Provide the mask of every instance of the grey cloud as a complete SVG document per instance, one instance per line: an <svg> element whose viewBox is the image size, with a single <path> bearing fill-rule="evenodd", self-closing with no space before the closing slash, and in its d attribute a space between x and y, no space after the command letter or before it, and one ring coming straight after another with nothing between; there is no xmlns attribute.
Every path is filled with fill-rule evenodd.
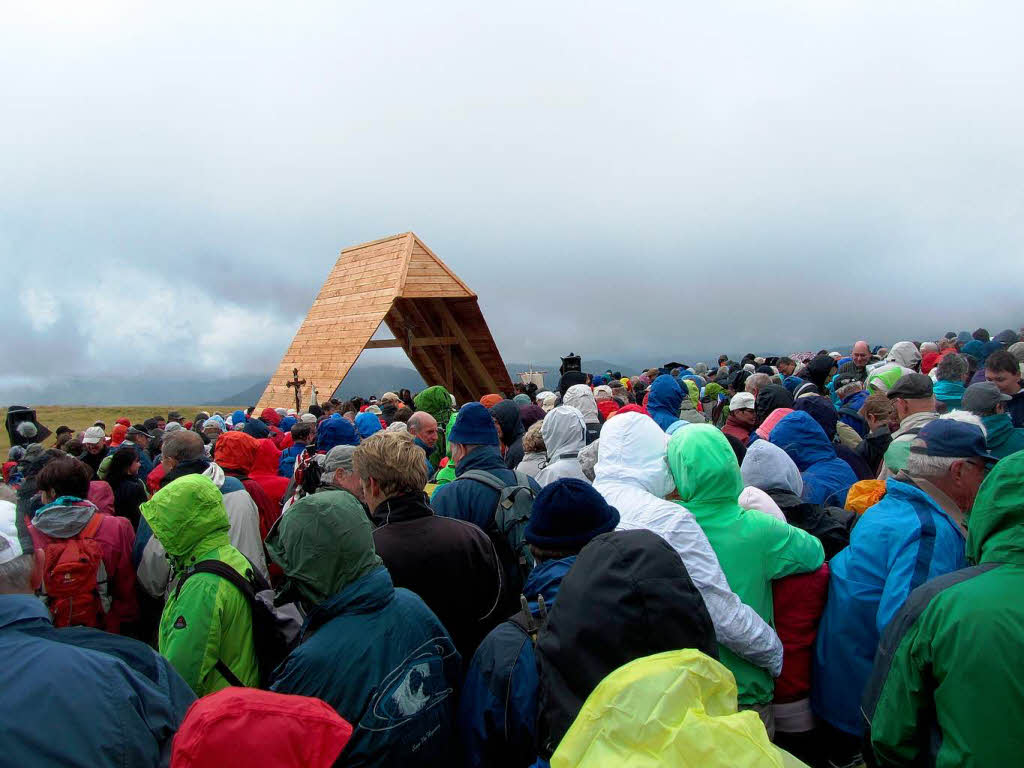
<svg viewBox="0 0 1024 768"><path fill-rule="evenodd" d="M1024 12L1019 4L885 6L738 2L696 8L685 4L520 4L513 8L466 3L312 4L295 9L191 6L19 7L0 33L0 66L20 76L0 82L8 115L0 126L0 256L6 271L57 296L61 314L50 327L36 329L15 300L0 305L0 322L14 339L11 374L105 373L132 364L181 372L265 373L274 366L342 247L412 228L476 290L506 360L550 359L569 350L610 359L809 349L864 337L878 344L972 327L1019 327L1023 240L1024 58L1016 37ZM160 326L146 323L136 338L107 345L78 292L95 284L105 302L124 301L126 324L135 313L164 312L168 341L156 356ZM225 347L204 355L197 342L220 311L246 327L224 328Z"/></svg>

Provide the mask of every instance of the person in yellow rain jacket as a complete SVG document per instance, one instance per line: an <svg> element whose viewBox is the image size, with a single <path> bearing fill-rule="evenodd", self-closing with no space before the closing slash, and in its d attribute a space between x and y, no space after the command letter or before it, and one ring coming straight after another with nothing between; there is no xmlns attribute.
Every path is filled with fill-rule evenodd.
<svg viewBox="0 0 1024 768"><path fill-rule="evenodd" d="M752 711L737 711L737 689L734 677L724 665L696 649L682 649L640 658L615 670L594 689L550 760L552 768L601 768L614 765L620 768L798 768L806 765L772 744L758 715Z"/></svg>

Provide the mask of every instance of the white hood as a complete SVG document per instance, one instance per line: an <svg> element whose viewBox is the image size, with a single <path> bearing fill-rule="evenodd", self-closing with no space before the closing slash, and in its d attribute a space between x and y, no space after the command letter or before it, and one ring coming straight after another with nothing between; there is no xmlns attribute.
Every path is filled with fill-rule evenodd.
<svg viewBox="0 0 1024 768"><path fill-rule="evenodd" d="M602 429L597 463L595 467L595 485L606 483L623 483L632 485L660 498L669 494L675 487L666 459L667 434L648 415L630 412L616 415L605 423Z"/></svg>
<svg viewBox="0 0 1024 768"><path fill-rule="evenodd" d="M551 462L557 461L562 455L577 454L586 446L586 426L583 416L577 408L565 405L553 409L544 419L541 432L546 448L546 452Z"/></svg>
<svg viewBox="0 0 1024 768"><path fill-rule="evenodd" d="M584 384L570 386L562 400L563 405L575 407L582 415L586 423L600 423L599 415L595 397L593 392L590 387Z"/></svg>
<svg viewBox="0 0 1024 768"><path fill-rule="evenodd" d="M776 490L785 490L801 498L803 491L803 480L799 470L795 463L783 449L767 440L756 440L748 449L741 466L742 479L745 486L752 486L763 491Z"/></svg>

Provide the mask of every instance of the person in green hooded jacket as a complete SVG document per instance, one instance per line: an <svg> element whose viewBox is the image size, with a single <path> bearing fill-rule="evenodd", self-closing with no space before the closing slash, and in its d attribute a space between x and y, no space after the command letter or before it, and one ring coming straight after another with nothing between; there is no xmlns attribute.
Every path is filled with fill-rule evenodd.
<svg viewBox="0 0 1024 768"><path fill-rule="evenodd" d="M1000 460L981 486L968 520L967 557L972 566L935 578L913 591L882 637L862 707L869 726L869 739L878 765L983 766L1019 765L1024 751L1024 666L1021 662L1021 642L1024 637L1024 551L1024 452Z"/></svg>
<svg viewBox="0 0 1024 768"><path fill-rule="evenodd" d="M427 388L416 395L413 402L417 411L424 411L434 417L439 427L448 423L454 409L452 396L444 386L436 385ZM447 439L439 439L433 450L427 458L434 467L439 466L441 460L447 453Z"/></svg>
<svg viewBox="0 0 1024 768"><path fill-rule="evenodd" d="M1024 449L1024 428L1014 428L1010 415L1006 411L1006 403L1010 401L1011 397L1002 393L995 384L988 382L980 382L972 385L967 389L963 397L963 409L979 417L986 431L986 442L989 452L999 460Z"/></svg>
<svg viewBox="0 0 1024 768"><path fill-rule="evenodd" d="M679 503L695 516L717 556L730 586L745 604L752 608L768 623L773 623L772 579L819 569L825 560L821 542L811 534L758 511L741 509L737 500L744 486L735 454L722 432L711 425L694 424L676 432L669 441L667 451L668 462L679 496ZM736 677L741 707L757 709L764 718L773 698L774 684L770 671L755 666L719 645L720 658ZM771 733L770 717L766 722Z"/></svg>
<svg viewBox="0 0 1024 768"><path fill-rule="evenodd" d="M229 686L229 682L217 669L219 661L246 686L256 687L259 682L259 669L253 640L251 608L241 592L224 578L210 573L195 573L170 592L159 622L158 650L200 697ZM140 505L140 511L153 530L153 534L166 550L172 569L172 581L179 580L199 561L219 560L245 576L252 568L251 563L229 542L229 523L220 489L206 475L192 474L176 479L157 492L150 501Z"/></svg>

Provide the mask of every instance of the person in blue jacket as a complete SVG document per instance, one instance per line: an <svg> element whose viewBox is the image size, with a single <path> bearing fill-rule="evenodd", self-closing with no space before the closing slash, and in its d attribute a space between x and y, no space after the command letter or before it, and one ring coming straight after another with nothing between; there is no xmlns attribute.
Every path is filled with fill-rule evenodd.
<svg viewBox="0 0 1024 768"><path fill-rule="evenodd" d="M562 579L575 561L578 553L595 536L614 530L621 516L589 483L571 477L551 482L536 498L525 535L537 564L524 587L523 594L528 601L530 617L523 613L501 624L488 634L474 655L467 673L459 704L458 723L464 767L524 768L536 759L535 732L537 711L538 675L534 648L535 634L529 630L545 620L539 606L538 595L548 610L554 605Z"/></svg>
<svg viewBox="0 0 1024 768"><path fill-rule="evenodd" d="M409 590L395 587L388 571L375 551L371 525L360 502L349 493L334 492L309 495L295 503L267 535L266 549L285 574L277 597L280 602L296 600L307 614L296 647L273 673L271 691L322 698L354 727L352 737L345 751L345 766L393 765L420 768L452 764L455 753L455 706L462 675L462 660L444 626L419 596Z"/></svg>
<svg viewBox="0 0 1024 768"><path fill-rule="evenodd" d="M859 480L848 464L838 457L835 448L822 428L810 414L804 411L796 411L785 416L773 429L769 441L785 450L800 470L804 483L803 499L811 503L844 507L848 488Z"/></svg>
<svg viewBox="0 0 1024 768"><path fill-rule="evenodd" d="M882 632L913 590L930 579L966 567L964 522L984 477L986 461L991 460L981 427L945 417L926 424L912 444L906 469L886 481L886 496L864 513L852 531L849 546L831 559L829 593L818 631L814 659L812 709L835 730L834 749L848 751L835 754L838 765L856 757L865 723L860 711L861 696L867 682Z"/></svg>
<svg viewBox="0 0 1024 768"><path fill-rule="evenodd" d="M663 430L667 431L672 424L678 421L683 398L683 392L678 381L670 375L661 375L656 378L650 387L647 403L647 412Z"/></svg>
<svg viewBox="0 0 1024 768"><path fill-rule="evenodd" d="M304 422L295 424L289 430L294 443L283 451L279 460L278 475L289 478L293 477L296 459L306 448L313 438L315 428L313 424Z"/></svg>
<svg viewBox="0 0 1024 768"><path fill-rule="evenodd" d="M8 662L0 666L0 705L3 709L1 766L165 766L169 763L172 738L196 695L167 661L147 645L132 639L85 627L55 629L46 606L34 595L42 576L42 562L30 551L26 552L15 527L15 506L0 500L0 657Z"/></svg>

